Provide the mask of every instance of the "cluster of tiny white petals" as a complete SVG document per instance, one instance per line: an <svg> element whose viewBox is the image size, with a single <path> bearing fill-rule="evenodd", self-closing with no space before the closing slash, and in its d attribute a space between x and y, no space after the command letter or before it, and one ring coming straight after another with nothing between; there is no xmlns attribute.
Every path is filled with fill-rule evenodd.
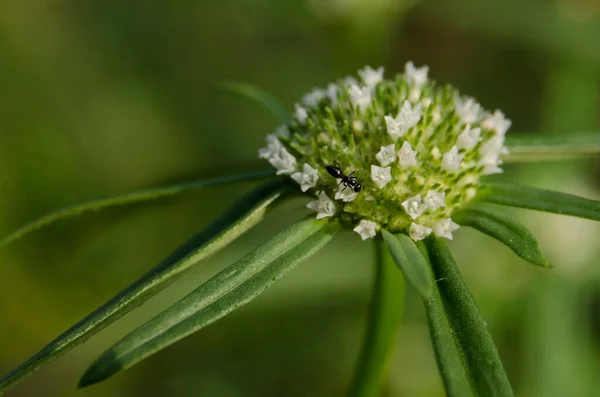
<svg viewBox="0 0 600 397"><path fill-rule="evenodd" d="M305 94L302 98L302 103L309 108L313 108L317 106L319 103L327 94L325 91L319 88L314 88L313 90Z"/></svg>
<svg viewBox="0 0 600 397"><path fill-rule="evenodd" d="M310 202L306 207L318 213L315 218L320 219L328 217L332 217L336 214L336 210L335 203L329 198L325 192L319 191L317 194L317 200Z"/></svg>
<svg viewBox="0 0 600 397"><path fill-rule="evenodd" d="M306 121L308 117L308 113L306 109L297 103L295 106L295 111L294 115L297 121L301 124L305 124Z"/></svg>
<svg viewBox="0 0 600 397"><path fill-rule="evenodd" d="M373 238L376 236L378 224L374 222L364 219L352 230L359 234L363 241L369 239Z"/></svg>
<svg viewBox="0 0 600 397"><path fill-rule="evenodd" d="M272 166L276 168L278 175L289 175L295 172L297 160L281 143L276 134L272 134L266 137L267 147L259 149L259 157L268 160Z"/></svg>
<svg viewBox="0 0 600 397"><path fill-rule="evenodd" d="M453 232L459 229L459 225L455 223L449 218L448 219L444 219L437 222L435 224L433 227L433 230L436 236L446 238L452 241L453 237L452 232Z"/></svg>
<svg viewBox="0 0 600 397"><path fill-rule="evenodd" d="M507 152L503 142L511 123L500 110L487 111L473 98L460 95L457 90L449 86L441 88L428 78L429 68L408 62L403 73L394 79L384 79L384 67L374 68L367 66L358 72L358 78L350 76L321 88L315 88L303 96L295 106L292 120L267 137L266 146L259 150L259 157L268 160L277 170L277 174L289 176L302 191L315 193L318 198L307 205L319 219L332 218L353 229L363 240L374 238L382 228L395 233L404 232L417 242L432 234L438 237L452 239L459 225L452 221L452 214L475 197L481 176L502 172L502 158Z"/></svg>
<svg viewBox="0 0 600 397"><path fill-rule="evenodd" d="M418 165L417 156L417 151L413 150L409 142L405 141L402 146L398 153L398 157L399 165L403 168L416 166Z"/></svg>
<svg viewBox="0 0 600 397"><path fill-rule="evenodd" d="M372 99L371 94L371 90L368 86L360 87L354 83L349 90L350 97L352 104L362 112L364 112L371 103Z"/></svg>
<svg viewBox="0 0 600 397"><path fill-rule="evenodd" d="M511 125L511 121L505 118L504 114L500 110L496 110L493 114L487 116L481 123L482 127L491 130L495 131L497 135L504 136L506 132L507 132Z"/></svg>
<svg viewBox="0 0 600 397"><path fill-rule="evenodd" d="M379 152L377 153L376 158L383 167L387 166L393 163L396 159L396 144L392 144L387 146L382 146Z"/></svg>
<svg viewBox="0 0 600 397"><path fill-rule="evenodd" d="M366 66L365 68L358 71L358 73L365 85L371 89L375 88L377 84L383 81L384 67L379 67L378 69L374 69L370 66Z"/></svg>
<svg viewBox="0 0 600 397"><path fill-rule="evenodd" d="M421 194L417 194L417 195L408 199L401 204L404 208L406 212L413 220L418 218L427 208L426 204L422 202L422 198Z"/></svg>
<svg viewBox="0 0 600 397"><path fill-rule="evenodd" d="M392 179L391 171L391 167L380 167L376 165L371 165L371 178L376 185L381 189L387 185Z"/></svg>
<svg viewBox="0 0 600 397"><path fill-rule="evenodd" d="M432 233L432 229L431 228L412 222L414 223L411 223L409 231L409 235L414 241L418 241L422 240L428 236Z"/></svg>
<svg viewBox="0 0 600 397"><path fill-rule="evenodd" d="M458 153L458 147L455 145L447 152L443 155L442 166L446 171L451 172L456 172L460 170L461 163L464 156Z"/></svg>
<svg viewBox="0 0 600 397"><path fill-rule="evenodd" d="M420 104L413 107L409 101L405 100L398 114L394 117L386 115L384 118L387 127L387 131L394 141L406 134L410 128L414 127L419 121L421 117L421 106Z"/></svg>
<svg viewBox="0 0 600 397"><path fill-rule="evenodd" d="M428 73L429 69L428 66L423 66L417 69L411 61L410 61L405 64L405 72L406 78L411 85L418 87L420 87L427 82L428 78Z"/></svg>
<svg viewBox="0 0 600 397"><path fill-rule="evenodd" d="M426 196L424 202L427 207L433 211L437 211L438 209L446 206L445 201L445 192L438 192L430 190L428 191Z"/></svg>
<svg viewBox="0 0 600 397"><path fill-rule="evenodd" d="M471 128L471 124L466 124L465 128L458 138L456 145L458 149L470 149L474 148L481 139L480 136L481 132L481 128Z"/></svg>
<svg viewBox="0 0 600 397"><path fill-rule="evenodd" d="M340 183L338 184L338 189L335 193L335 197L334 197L336 200L340 200L344 202L351 202L355 200L358 196L358 193Z"/></svg>
<svg viewBox="0 0 600 397"><path fill-rule="evenodd" d="M471 124L476 122L479 118L481 107L475 100L476 99L468 97L466 98L457 98L455 104L456 112L463 123L467 124Z"/></svg>
<svg viewBox="0 0 600 397"><path fill-rule="evenodd" d="M305 192L311 188L314 188L317 184L319 178L318 171L311 166L305 162L304 167L302 172L297 172L291 175L292 179L294 179L300 186L302 191Z"/></svg>

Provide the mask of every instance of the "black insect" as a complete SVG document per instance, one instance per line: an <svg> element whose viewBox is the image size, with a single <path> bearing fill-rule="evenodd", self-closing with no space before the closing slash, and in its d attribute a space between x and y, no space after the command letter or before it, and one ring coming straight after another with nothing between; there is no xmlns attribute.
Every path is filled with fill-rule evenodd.
<svg viewBox="0 0 600 397"><path fill-rule="evenodd" d="M325 168L329 174L333 177L337 179L341 179L341 183L337 186L344 185L344 189L349 188L353 190L356 194L362 190L362 185L357 177L351 176L356 172L352 172L350 175L346 176L343 172L339 163L336 162L334 165L327 165Z"/></svg>

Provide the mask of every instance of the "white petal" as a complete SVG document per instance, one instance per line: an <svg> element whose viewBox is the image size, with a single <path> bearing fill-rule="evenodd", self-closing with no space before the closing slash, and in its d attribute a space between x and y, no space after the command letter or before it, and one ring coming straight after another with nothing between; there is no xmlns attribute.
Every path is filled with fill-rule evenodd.
<svg viewBox="0 0 600 397"><path fill-rule="evenodd" d="M357 72L367 87L373 89L377 84L383 80L384 66L377 68L379 69L374 69L369 66L367 66Z"/></svg>
<svg viewBox="0 0 600 397"><path fill-rule="evenodd" d="M503 135L507 132L511 125L511 120L505 118L505 115L500 110L496 110L492 115L489 115L480 123L483 128L495 131L499 135Z"/></svg>
<svg viewBox="0 0 600 397"><path fill-rule="evenodd" d="M411 238L415 241L419 241L422 240L432 233L432 229L419 224L413 222L410 227L409 234Z"/></svg>
<svg viewBox="0 0 600 397"><path fill-rule="evenodd" d="M277 170L277 175L280 175L284 174L289 175L296 171L296 158L292 155L284 148L282 148L279 153L270 158L269 161Z"/></svg>
<svg viewBox="0 0 600 397"><path fill-rule="evenodd" d="M435 211L440 208L445 207L445 192L438 192L430 190L427 194L424 201L426 206L433 211Z"/></svg>
<svg viewBox="0 0 600 397"><path fill-rule="evenodd" d="M279 154L284 147L283 146L275 134L269 134L266 138L267 146L263 148L259 149L258 153L260 158L269 160L275 156Z"/></svg>
<svg viewBox="0 0 600 397"><path fill-rule="evenodd" d="M399 163L401 167L410 167L418 165L418 162L416 156L418 151L413 150L409 142L405 141L402 146L398 154Z"/></svg>
<svg viewBox="0 0 600 397"><path fill-rule="evenodd" d="M354 106L362 112L364 112L366 108L370 105L371 101L371 92L370 88L366 86L362 88L355 84L350 86L349 91L350 99Z"/></svg>
<svg viewBox="0 0 600 397"><path fill-rule="evenodd" d="M415 126L419 121L421 117L421 104L417 104L413 108L409 100L405 100L396 119L397 122L407 130Z"/></svg>
<svg viewBox="0 0 600 397"><path fill-rule="evenodd" d="M294 173L291 177L301 186L301 191L305 192L309 189L315 187L317 183L319 178L317 170L313 168L308 164L304 164L303 172Z"/></svg>
<svg viewBox="0 0 600 397"><path fill-rule="evenodd" d="M289 130L287 126L286 125L282 125L275 130L274 134L278 137L282 138L289 139L291 135Z"/></svg>
<svg viewBox="0 0 600 397"><path fill-rule="evenodd" d="M351 202L355 200L358 196L358 193L354 192L352 189L347 187L342 184L340 184L337 191L336 192L334 197L336 200L340 200L344 202Z"/></svg>
<svg viewBox="0 0 600 397"><path fill-rule="evenodd" d="M467 124L471 124L475 122L479 119L479 114L481 107L473 98L468 97L464 99L456 98L455 103L455 108L456 112L463 123Z"/></svg>
<svg viewBox="0 0 600 397"><path fill-rule="evenodd" d="M318 213L316 218L320 219L333 216L336 212L335 204L322 190L317 193L318 200L312 202L307 205L307 209L308 208Z"/></svg>
<svg viewBox="0 0 600 397"><path fill-rule="evenodd" d="M407 213L413 220L419 217L428 207L422 202L422 198L421 193L415 196L406 200L401 204L404 208Z"/></svg>
<svg viewBox="0 0 600 397"><path fill-rule="evenodd" d="M415 85L413 86L419 87L423 85L427 81L428 71L429 70L428 66L423 66L419 68L415 67L412 61L408 61L405 66L405 72L406 78L410 84Z"/></svg>
<svg viewBox="0 0 600 397"><path fill-rule="evenodd" d="M458 138L456 144L459 149L463 148L467 149L471 149L476 146L479 141L481 140L480 136L481 132L480 128L471 129L471 124L466 124L465 128Z"/></svg>
<svg viewBox="0 0 600 397"><path fill-rule="evenodd" d="M308 114L306 109L298 104L295 104L295 111L294 115L297 121L301 124L305 124L306 121L308 117Z"/></svg>
<svg viewBox="0 0 600 397"><path fill-rule="evenodd" d="M353 230L360 235L363 241L367 239L374 238L376 235L377 223L371 221L365 220L361 220L358 226L353 229Z"/></svg>
<svg viewBox="0 0 600 397"><path fill-rule="evenodd" d="M327 92L326 94L330 101L331 101L332 105L336 105L338 101L338 95L339 89L337 85L333 83L329 83L327 87Z"/></svg>
<svg viewBox="0 0 600 397"><path fill-rule="evenodd" d="M387 132L392 138L392 139L396 140L400 137L406 133L406 130L401 128L400 124L393 117L385 115L384 117L386 124L387 128Z"/></svg>
<svg viewBox="0 0 600 397"><path fill-rule="evenodd" d="M394 162L396 159L396 148L395 144L393 144L386 146L382 146L379 152L377 153L376 158L380 163L383 166L387 166Z"/></svg>
<svg viewBox="0 0 600 397"><path fill-rule="evenodd" d="M379 188L383 188L388 183L392 180L391 171L391 167L380 167L375 165L371 165L371 178Z"/></svg>
<svg viewBox="0 0 600 397"><path fill-rule="evenodd" d="M458 148L454 145L448 152L444 154L442 161L442 167L447 171L451 172L455 172L459 171L462 160L464 156L458 154Z"/></svg>
<svg viewBox="0 0 600 397"><path fill-rule="evenodd" d="M451 240L453 239L452 232L458 230L460 226L453 222L451 218L438 221L433 227L435 235L439 237L443 237Z"/></svg>
<svg viewBox="0 0 600 397"><path fill-rule="evenodd" d="M319 88L314 88L313 90L305 94L302 99L302 103L306 106L310 108L312 108L316 107L319 103L326 95L325 91Z"/></svg>

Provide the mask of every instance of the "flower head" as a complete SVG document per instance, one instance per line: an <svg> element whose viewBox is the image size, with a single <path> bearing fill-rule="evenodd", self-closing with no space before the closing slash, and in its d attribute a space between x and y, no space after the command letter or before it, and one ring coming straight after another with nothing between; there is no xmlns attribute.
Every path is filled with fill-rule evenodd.
<svg viewBox="0 0 600 397"><path fill-rule="evenodd" d="M383 79L383 69L366 67L359 72L359 78L349 77L329 84L326 89L313 89L296 106L293 120L267 137L266 146L259 151L259 156L273 164L278 174L289 175L299 186L299 191L317 193L317 199L307 206L320 218L331 218L360 234L362 238L373 238L380 229L405 233L418 242L430 234L451 239L458 226L452 220L453 213L467 204L476 195L481 176L501 172L502 157L506 152L504 137L510 123L499 109L492 113L482 109L475 99L463 96L451 86L439 87L428 78L428 68L407 63L404 74L391 79Z"/></svg>

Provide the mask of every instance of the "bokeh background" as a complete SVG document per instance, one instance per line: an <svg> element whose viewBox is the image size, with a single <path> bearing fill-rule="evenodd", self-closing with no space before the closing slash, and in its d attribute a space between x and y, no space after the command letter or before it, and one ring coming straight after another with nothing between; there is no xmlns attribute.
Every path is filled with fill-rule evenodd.
<svg viewBox="0 0 600 397"><path fill-rule="evenodd" d="M266 168L255 156L265 136L277 126L277 120L261 107L217 88L222 80L243 80L265 88L290 107L304 92L369 65L384 65L388 76L401 71L406 61L429 65L432 79L452 83L490 109L501 108L513 122L512 133L566 134L600 130L600 2L596 0L200 0L196 1L48 0L7 0L0 3L0 229L1 235L50 210L100 196L198 178ZM8 396L92 397L181 396L249 397L256 396L344 396L360 346L373 272L371 247L348 232L251 304L112 379L87 389L75 390L79 377L96 356L125 334L177 300L207 278L302 215L302 201L279 207L265 222L149 302L19 385ZM493 240L465 228L451 245L500 350L510 378L519 396L600 396L600 223L518 210L519 218L535 232L554 269L536 269ZM63 222L30 236L0 253L0 374L8 371L146 271L253 186L247 183L208 189L149 204L114 209ZM420 301L411 293L383 396L443 396L443 388L436 370ZM600 161L594 160L508 166L502 178L600 199Z"/></svg>

